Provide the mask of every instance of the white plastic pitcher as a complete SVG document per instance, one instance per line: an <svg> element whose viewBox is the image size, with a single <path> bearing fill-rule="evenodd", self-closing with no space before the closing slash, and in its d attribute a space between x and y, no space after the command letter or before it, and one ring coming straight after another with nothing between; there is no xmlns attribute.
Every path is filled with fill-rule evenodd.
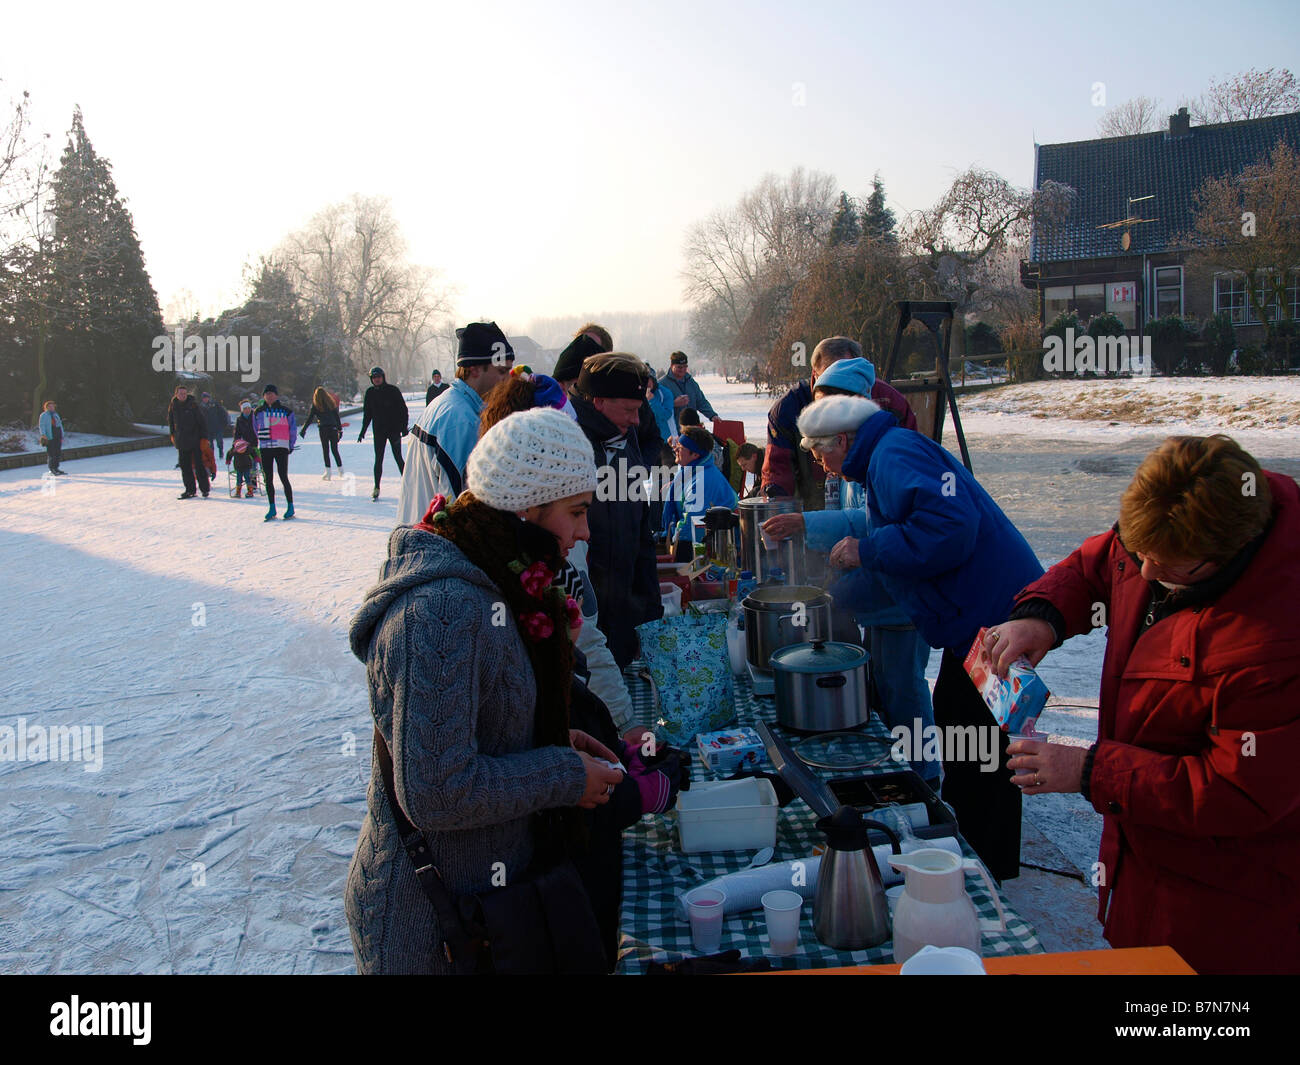
<svg viewBox="0 0 1300 1065"><path fill-rule="evenodd" d="M904 890L895 910L893 921L893 952L895 963L905 962L924 946L961 947L979 954L981 927L994 931L1006 930L1005 913L995 887L980 862L961 858L938 848L923 848L908 853L889 856L890 865L905 875ZM984 880L998 910L999 922L982 924L964 885L966 872L978 873Z"/></svg>

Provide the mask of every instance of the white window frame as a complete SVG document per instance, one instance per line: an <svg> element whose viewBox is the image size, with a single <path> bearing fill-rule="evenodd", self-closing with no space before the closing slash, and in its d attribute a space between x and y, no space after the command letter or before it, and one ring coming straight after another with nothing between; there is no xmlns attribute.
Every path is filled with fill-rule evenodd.
<svg viewBox="0 0 1300 1065"><path fill-rule="evenodd" d="M1184 267L1178 263L1169 265L1152 267L1152 287L1154 296L1152 310L1152 317L1160 317L1160 295L1162 291L1169 291L1175 287L1170 284L1163 284L1158 281L1161 270L1178 270L1178 308L1175 314L1182 316L1184 312Z"/></svg>
<svg viewBox="0 0 1300 1065"><path fill-rule="evenodd" d="M1219 295L1219 283L1221 279L1232 279L1240 282L1244 299L1243 308L1243 320L1232 324L1251 326L1264 324L1257 316L1249 299L1244 271L1234 271L1215 272L1213 279L1213 305L1215 314L1227 309L1220 306ZM1291 318L1300 322L1300 268L1292 268L1290 283L1283 298L1291 303ZM1271 320L1275 322L1284 320L1283 307L1275 303Z"/></svg>

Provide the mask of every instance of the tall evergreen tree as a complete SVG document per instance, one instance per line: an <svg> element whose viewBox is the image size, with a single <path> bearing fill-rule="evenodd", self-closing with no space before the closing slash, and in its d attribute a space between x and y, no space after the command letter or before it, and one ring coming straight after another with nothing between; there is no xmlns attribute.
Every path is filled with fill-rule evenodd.
<svg viewBox="0 0 1300 1065"><path fill-rule="evenodd" d="M839 202L831 226L828 240L829 246L855 245L861 237L862 229L854 202L845 192L841 191Z"/></svg>
<svg viewBox="0 0 1300 1065"><path fill-rule="evenodd" d="M227 336L257 338L262 382L276 381L283 399L309 403L312 391L319 385L350 395L355 387L355 378L338 345L328 346L315 337L303 317L301 300L287 271L275 261L262 257L257 266L249 297L239 309L225 311L216 321L205 322L199 331L204 336ZM215 395L232 407L241 395L256 394L261 385L257 382L246 382L232 371L214 375Z"/></svg>
<svg viewBox="0 0 1300 1065"><path fill-rule="evenodd" d="M887 207L883 183L878 172L873 176L872 191L862 211L861 226L863 235L870 239L894 245L897 241L895 213Z"/></svg>
<svg viewBox="0 0 1300 1065"><path fill-rule="evenodd" d="M113 182L110 165L96 154L85 132L81 112L76 109L58 171L52 177L54 232L45 264L48 274L50 326L43 377L45 389L32 397L36 407L46 398L57 398L68 420L88 430L124 432L134 420L160 421L171 378L152 369L153 339L165 332L157 297L150 281L132 219Z"/></svg>

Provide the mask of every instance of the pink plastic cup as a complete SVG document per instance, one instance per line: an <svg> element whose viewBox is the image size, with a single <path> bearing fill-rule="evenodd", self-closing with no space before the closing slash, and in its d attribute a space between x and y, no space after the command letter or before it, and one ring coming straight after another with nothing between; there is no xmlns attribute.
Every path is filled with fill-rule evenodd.
<svg viewBox="0 0 1300 1065"><path fill-rule="evenodd" d="M700 954L715 954L720 947L726 897L725 892L718 888L700 887L687 892L683 897L688 911L694 948Z"/></svg>

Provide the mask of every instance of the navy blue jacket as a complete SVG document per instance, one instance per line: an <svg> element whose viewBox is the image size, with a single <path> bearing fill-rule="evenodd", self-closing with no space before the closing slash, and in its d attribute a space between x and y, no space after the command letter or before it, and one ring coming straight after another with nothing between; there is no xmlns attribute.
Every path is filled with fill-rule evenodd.
<svg viewBox="0 0 1300 1065"><path fill-rule="evenodd" d="M646 470L653 460L642 457L635 428L622 435L588 400L572 394L571 399L581 429L591 443L598 473L609 467L604 486L599 484L587 516L590 530L587 565L599 608L598 625L620 670L634 659L637 647L636 626L663 616L648 502L630 497L630 492L611 490L626 483L626 471L639 467ZM622 442L621 448L613 445L615 440Z"/></svg>
<svg viewBox="0 0 1300 1065"><path fill-rule="evenodd" d="M865 485L869 507L865 533L858 541L861 567L877 573L886 590L911 618L924 639L934 648L948 648L964 657L980 627L1001 623L1010 615L1016 594L1044 572L1028 542L964 466L952 454L921 434L903 429L891 412L876 412L858 429L842 470L844 477Z"/></svg>

